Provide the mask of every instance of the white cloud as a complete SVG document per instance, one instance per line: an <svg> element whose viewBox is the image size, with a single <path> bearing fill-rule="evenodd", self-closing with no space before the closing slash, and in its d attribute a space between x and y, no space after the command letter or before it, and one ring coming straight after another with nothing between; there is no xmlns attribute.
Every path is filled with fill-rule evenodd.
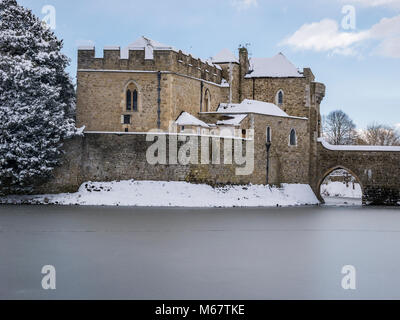
<svg viewBox="0 0 400 320"><path fill-rule="evenodd" d="M281 42L281 45L288 45L296 49L301 50L328 51L339 50L345 52L349 52L348 50L352 45L369 37L369 33L365 31L361 32L340 32L338 23L336 21L329 19L325 19L318 22L309 24L305 24L291 36Z"/></svg>
<svg viewBox="0 0 400 320"><path fill-rule="evenodd" d="M258 0L231 0L231 5L240 11L243 10L247 9L253 6L256 7L258 6Z"/></svg>
<svg viewBox="0 0 400 320"><path fill-rule="evenodd" d="M356 55L361 44L367 40L378 41L375 45L373 52L377 54L389 57L400 58L400 15L390 18L384 18L378 23L372 26L370 29L356 32L341 31L338 23L334 20L328 19L324 19L319 22L309 24L305 24L299 28L296 32L281 42L280 45L287 45L297 50L311 50L319 52L327 52L331 54Z"/></svg>

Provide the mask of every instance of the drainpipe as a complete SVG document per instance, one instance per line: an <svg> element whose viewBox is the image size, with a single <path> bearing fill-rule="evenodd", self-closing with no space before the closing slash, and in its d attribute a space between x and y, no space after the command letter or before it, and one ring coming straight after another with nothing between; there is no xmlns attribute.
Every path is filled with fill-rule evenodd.
<svg viewBox="0 0 400 320"><path fill-rule="evenodd" d="M200 112L202 112L203 96L203 92L204 84L202 80L201 83L201 89L200 104Z"/></svg>
<svg viewBox="0 0 400 320"><path fill-rule="evenodd" d="M271 141L267 141L266 143L267 157L266 175L266 185L269 185L269 175L270 159L270 155Z"/></svg>
<svg viewBox="0 0 400 320"><path fill-rule="evenodd" d="M157 102L158 106L157 113L158 116L157 121L157 126L159 130L161 127L161 73L159 70L157 77L158 75L158 86L157 90L158 92L158 98Z"/></svg>

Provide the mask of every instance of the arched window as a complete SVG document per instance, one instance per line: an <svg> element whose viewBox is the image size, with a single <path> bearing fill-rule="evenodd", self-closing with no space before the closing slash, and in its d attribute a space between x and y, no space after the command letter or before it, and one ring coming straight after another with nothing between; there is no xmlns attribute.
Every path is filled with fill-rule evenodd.
<svg viewBox="0 0 400 320"><path fill-rule="evenodd" d="M134 90L132 99L133 101L133 111L138 111L138 97L137 90Z"/></svg>
<svg viewBox="0 0 400 320"><path fill-rule="evenodd" d="M132 107L132 93L130 89L128 89L126 93L126 109L127 111L131 111Z"/></svg>
<svg viewBox="0 0 400 320"><path fill-rule="evenodd" d="M204 104L204 112L209 112L210 108L211 99L209 90L208 89L205 91Z"/></svg>
<svg viewBox="0 0 400 320"><path fill-rule="evenodd" d="M276 104L279 106L283 105L284 101L284 92L281 90L280 89L277 93L276 98Z"/></svg>
<svg viewBox="0 0 400 320"><path fill-rule="evenodd" d="M266 142L269 143L271 142L271 129L272 128L268 127L266 129Z"/></svg>
<svg viewBox="0 0 400 320"><path fill-rule="evenodd" d="M297 144L297 137L295 129L291 129L289 142L290 146L296 146Z"/></svg>
<svg viewBox="0 0 400 320"><path fill-rule="evenodd" d="M131 111L137 112L138 110L138 92L135 85L132 83L127 87L126 92L126 111L132 112Z"/></svg>

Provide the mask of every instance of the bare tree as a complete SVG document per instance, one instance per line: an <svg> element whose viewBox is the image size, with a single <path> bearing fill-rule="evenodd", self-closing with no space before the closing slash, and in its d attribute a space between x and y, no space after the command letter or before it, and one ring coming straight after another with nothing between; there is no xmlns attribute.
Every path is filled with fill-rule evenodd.
<svg viewBox="0 0 400 320"><path fill-rule="evenodd" d="M368 125L367 129L363 131L362 135L363 139L368 145L391 146L400 146L400 133L393 127L392 127L374 122L374 123Z"/></svg>
<svg viewBox="0 0 400 320"><path fill-rule="evenodd" d="M356 126L347 114L340 110L330 112L328 116L323 116L323 137L330 143L334 145L346 145L353 144L357 143L358 139L358 135L356 130Z"/></svg>

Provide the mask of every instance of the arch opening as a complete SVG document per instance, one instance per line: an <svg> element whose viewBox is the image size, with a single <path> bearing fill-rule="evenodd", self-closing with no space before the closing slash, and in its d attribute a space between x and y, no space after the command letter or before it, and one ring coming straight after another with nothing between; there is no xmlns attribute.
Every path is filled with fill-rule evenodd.
<svg viewBox="0 0 400 320"><path fill-rule="evenodd" d="M363 202L363 187L359 177L350 170L342 166L338 166L329 170L322 178L318 185L318 194L325 203L325 205L338 206L361 206Z"/></svg>

